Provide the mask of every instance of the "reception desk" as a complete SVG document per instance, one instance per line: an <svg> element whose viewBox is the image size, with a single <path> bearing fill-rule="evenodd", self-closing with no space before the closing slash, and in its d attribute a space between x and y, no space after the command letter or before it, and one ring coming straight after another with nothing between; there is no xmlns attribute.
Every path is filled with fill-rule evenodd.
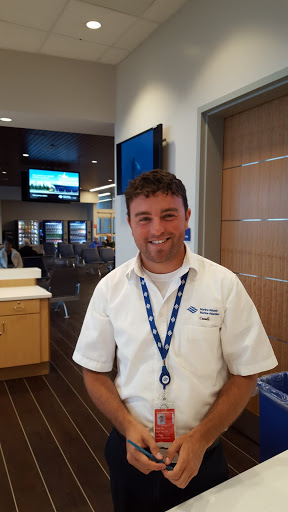
<svg viewBox="0 0 288 512"><path fill-rule="evenodd" d="M0 380L40 375L49 373L50 349L50 315L49 300L51 293L37 285L36 280L41 277L41 270L37 268L24 268L20 269L0 269Z"/></svg>
<svg viewBox="0 0 288 512"><path fill-rule="evenodd" d="M288 502L288 451L286 451L217 486L176 507L172 508L169 512L258 512L283 512L287 510Z"/></svg>

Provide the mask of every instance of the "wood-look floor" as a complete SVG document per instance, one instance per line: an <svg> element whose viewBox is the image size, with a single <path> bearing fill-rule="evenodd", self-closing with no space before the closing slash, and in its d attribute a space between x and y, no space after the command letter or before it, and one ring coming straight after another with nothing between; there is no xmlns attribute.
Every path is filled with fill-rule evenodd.
<svg viewBox="0 0 288 512"><path fill-rule="evenodd" d="M64 319L62 311L54 312L51 305L51 369L49 375L4 381L0 382L0 512L112 512L113 508L110 493L108 468L104 456L104 447L111 425L90 400L83 384L81 369L71 358L91 294L97 282L97 277L83 272L81 276L80 302L68 303L69 319ZM259 460L259 447L241 434L234 428L230 428L223 436L223 443L230 470L231 477L256 465Z"/></svg>

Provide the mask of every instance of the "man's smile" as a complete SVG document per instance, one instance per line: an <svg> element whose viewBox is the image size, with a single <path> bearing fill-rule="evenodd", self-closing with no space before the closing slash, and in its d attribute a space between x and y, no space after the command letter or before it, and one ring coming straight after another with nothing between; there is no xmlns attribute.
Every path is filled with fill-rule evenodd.
<svg viewBox="0 0 288 512"><path fill-rule="evenodd" d="M148 241L150 242L148 243L159 245L157 244L162 244L166 242L166 241L170 239L171 238L165 238L166 239Z"/></svg>

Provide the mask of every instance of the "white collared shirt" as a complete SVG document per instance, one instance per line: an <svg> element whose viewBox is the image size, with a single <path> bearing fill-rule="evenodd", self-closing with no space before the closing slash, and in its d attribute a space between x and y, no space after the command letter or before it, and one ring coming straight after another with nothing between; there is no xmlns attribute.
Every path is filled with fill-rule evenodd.
<svg viewBox="0 0 288 512"><path fill-rule="evenodd" d="M184 434L200 423L211 407L228 377L228 369L232 374L245 376L268 370L276 366L277 361L256 309L249 296L237 276L227 269L191 252L186 245L186 253L180 273L172 281L164 297L146 275L146 281L156 324L162 341L164 341L181 276L190 269L171 343L166 363L171 376L171 383L166 388L168 401L172 401L176 411L176 436ZM159 381L162 362L149 325L139 277L144 277L139 254L138 256L118 267L101 280L97 286L91 299L73 357L76 362L88 369L98 372L108 372L112 369L116 349L117 359L117 373L115 385L121 398L132 415L153 432L153 414L155 403L160 402L162 395L162 387Z"/></svg>

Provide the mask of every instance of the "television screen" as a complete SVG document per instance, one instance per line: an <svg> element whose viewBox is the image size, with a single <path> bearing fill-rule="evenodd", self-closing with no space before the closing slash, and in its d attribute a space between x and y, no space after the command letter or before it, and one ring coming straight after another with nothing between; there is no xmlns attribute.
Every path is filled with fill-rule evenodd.
<svg viewBox="0 0 288 512"><path fill-rule="evenodd" d="M162 124L157 125L157 126L145 131L122 142L117 144L117 195L125 194L124 193L131 180L143 173L155 169L162 168Z"/></svg>
<svg viewBox="0 0 288 512"><path fill-rule="evenodd" d="M75 202L80 200L80 192L79 173L74 172L47 170L33 169L29 169L28 186L28 200L46 202Z"/></svg>

